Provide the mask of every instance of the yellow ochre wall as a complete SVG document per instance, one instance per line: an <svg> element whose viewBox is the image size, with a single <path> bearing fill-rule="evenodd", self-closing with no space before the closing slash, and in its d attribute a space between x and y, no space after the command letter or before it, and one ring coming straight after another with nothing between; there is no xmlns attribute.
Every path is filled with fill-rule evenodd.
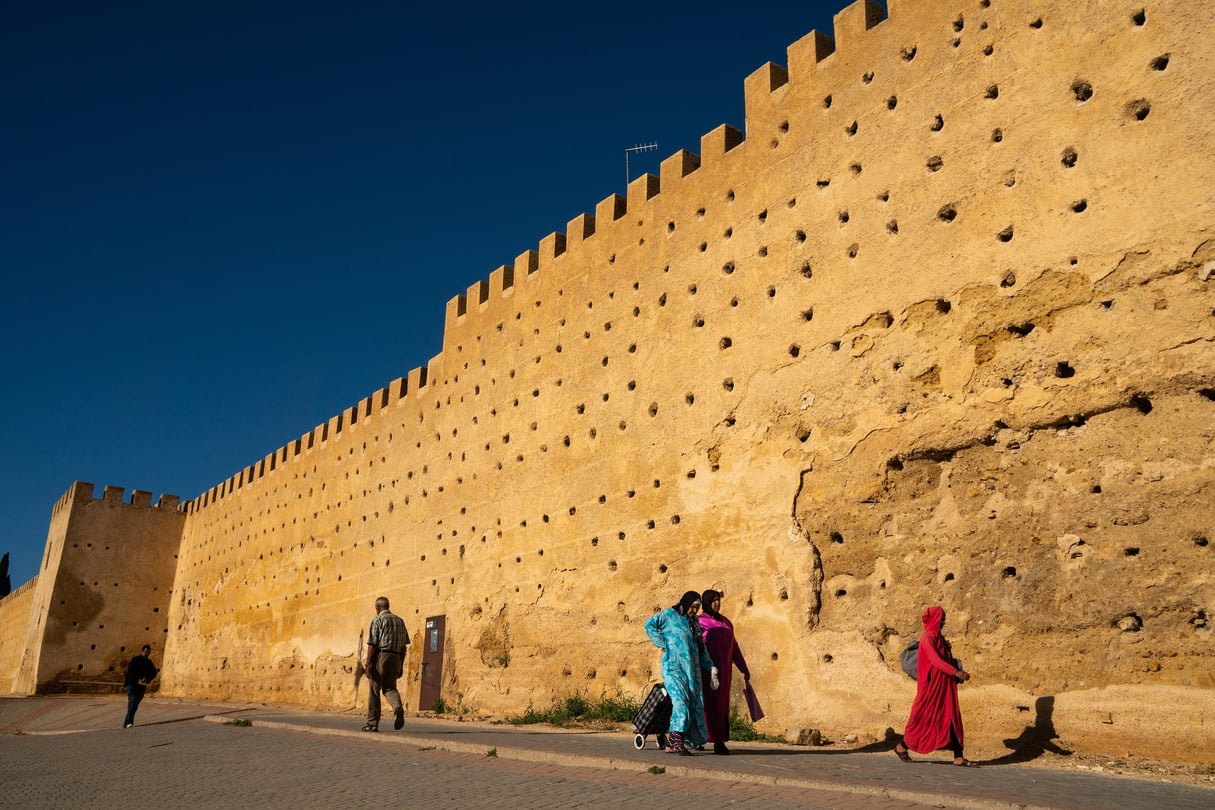
<svg viewBox="0 0 1215 810"><path fill-rule="evenodd" d="M1201 2L890 0L889 11L858 1L835 16L834 38L814 31L789 46L787 65L763 65L745 80L746 134L724 125L638 180L449 302L441 354L188 503L173 583L161 689L167 694L336 707L362 705L356 659L376 595L389 596L419 642L425 617L446 615L444 702L503 716L571 694L641 693L660 670L641 623L688 589L719 588L768 713L760 730L793 734L804 727L871 740L903 725L914 688L896 662L929 603L947 608L947 632L974 679L964 690L968 745L1048 731L1078 748L1192 758L1215 744L1211 641L1215 456L1215 118L1207 112L1215 83L1215 9ZM407 659L410 707L417 707L420 652L415 642Z"/></svg>
<svg viewBox="0 0 1215 810"><path fill-rule="evenodd" d="M0 694L15 693L15 677L20 668L27 647L26 636L34 602L33 598L38 578L34 577L0 600Z"/></svg>

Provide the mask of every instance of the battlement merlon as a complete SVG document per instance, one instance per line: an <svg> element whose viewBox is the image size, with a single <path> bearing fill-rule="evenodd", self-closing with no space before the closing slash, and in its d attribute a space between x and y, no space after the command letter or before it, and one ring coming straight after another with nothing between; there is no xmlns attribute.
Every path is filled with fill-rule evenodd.
<svg viewBox="0 0 1215 810"><path fill-rule="evenodd" d="M481 280L468 287L467 293L468 299L474 303L478 309L486 304L489 299L490 288L487 280Z"/></svg>
<svg viewBox="0 0 1215 810"><path fill-rule="evenodd" d="M595 215L596 221L602 223L611 223L625 216L627 209L627 202L624 197L614 193L596 204Z"/></svg>
<svg viewBox="0 0 1215 810"><path fill-rule="evenodd" d="M510 265L501 265L490 273L490 283L492 292L500 295L504 298L513 293L514 283L514 268Z"/></svg>
<svg viewBox="0 0 1215 810"><path fill-rule="evenodd" d="M700 150L702 165L709 166L718 164L725 155L743 142L743 135L741 131L729 124L723 124L702 136Z"/></svg>
<svg viewBox="0 0 1215 810"><path fill-rule="evenodd" d="M626 199L626 210L636 214L641 212L646 203L660 192L660 177L647 173L635 179L628 184Z"/></svg>
<svg viewBox="0 0 1215 810"><path fill-rule="evenodd" d="M567 223L567 249L570 249L590 238L595 232L595 216L582 213Z"/></svg>
<svg viewBox="0 0 1215 810"><path fill-rule="evenodd" d="M863 42L865 33L887 19L886 11L879 5L871 0L857 0L834 15L833 22L836 50L851 50L854 44ZM890 0L892 8L903 4L895 0Z"/></svg>
<svg viewBox="0 0 1215 810"><path fill-rule="evenodd" d="M514 265L514 278L516 283L521 283L526 281L529 276L537 272L539 268L539 259L537 251L529 249L516 257Z"/></svg>
<svg viewBox="0 0 1215 810"><path fill-rule="evenodd" d="M564 233L553 232L542 239L539 244L538 256L539 260L539 270L544 271L550 269L556 259L566 252L566 237Z"/></svg>
<svg viewBox="0 0 1215 810"><path fill-rule="evenodd" d="M408 391L412 394L421 394L423 388L427 387L428 381L427 367L418 367L410 371L407 378Z"/></svg>
<svg viewBox="0 0 1215 810"><path fill-rule="evenodd" d="M791 83L805 83L815 76L820 63L835 52L835 43L832 38L817 31L812 31L786 48L787 58L787 68Z"/></svg>
<svg viewBox="0 0 1215 810"><path fill-rule="evenodd" d="M79 481L75 481L61 500L61 504L69 501L78 503L92 500L95 487L94 483Z"/></svg>
<svg viewBox="0 0 1215 810"><path fill-rule="evenodd" d="M682 149L660 162L659 175L661 186L670 189L676 188L685 177L699 169L701 163L699 155Z"/></svg>
<svg viewBox="0 0 1215 810"><path fill-rule="evenodd" d="M782 114L778 107L778 100L774 95L778 89L786 86L789 81L789 73L785 67L768 61L744 80L744 106L745 130L748 137L752 137L773 127L777 116Z"/></svg>
<svg viewBox="0 0 1215 810"><path fill-rule="evenodd" d="M409 392L408 381L404 378L396 378L388 385L389 395L389 403L395 402L406 397Z"/></svg>
<svg viewBox="0 0 1215 810"><path fill-rule="evenodd" d="M445 313L445 333L455 323L457 319L465 315L467 310L466 298L465 294L460 294L451 298L447 301Z"/></svg>
<svg viewBox="0 0 1215 810"><path fill-rule="evenodd" d="M324 435L326 441L337 437L342 431L344 424L348 418L348 409L344 409L337 414L329 419L326 424ZM262 477L265 473L265 458L259 463L258 472L258 478Z"/></svg>

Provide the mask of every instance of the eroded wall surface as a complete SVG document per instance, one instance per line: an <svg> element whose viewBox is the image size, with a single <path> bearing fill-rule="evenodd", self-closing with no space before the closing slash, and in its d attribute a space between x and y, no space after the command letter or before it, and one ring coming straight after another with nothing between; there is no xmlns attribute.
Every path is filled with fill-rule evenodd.
<svg viewBox="0 0 1215 810"><path fill-rule="evenodd" d="M721 589L768 714L761 727L771 733L811 726L873 739L904 723L914 687L897 669L897 651L917 633L924 606L944 604L956 650L975 677L964 693L969 740L1050 731L1078 746L1185 758L1211 748L1212 479L1215 468L1215 240L1212 94L1215 11L1200 2L920 1L844 8L830 37L812 32L789 47L787 65L765 65L745 80L746 135L724 125L639 180L450 302L441 355L190 502L171 607L163 689L174 694L342 707L362 704L356 661L375 595L388 595L419 641L425 617L445 615L444 701L505 716L574 692L642 692L659 671L641 622L688 589ZM411 708L417 708L420 649L408 654Z"/></svg>

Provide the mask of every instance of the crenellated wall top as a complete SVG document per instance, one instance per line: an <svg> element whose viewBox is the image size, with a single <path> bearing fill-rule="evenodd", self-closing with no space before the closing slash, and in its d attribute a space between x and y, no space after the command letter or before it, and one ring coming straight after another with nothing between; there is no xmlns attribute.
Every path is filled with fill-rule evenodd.
<svg viewBox="0 0 1215 810"><path fill-rule="evenodd" d="M95 487L92 482L76 481L61 497L52 510L53 515L76 504L84 503L94 500L99 500L111 505L123 505L138 508L148 508L181 511L179 495L163 494L153 503L153 493L142 490L132 490L129 501L124 499L125 488L106 484L101 498L93 498Z"/></svg>

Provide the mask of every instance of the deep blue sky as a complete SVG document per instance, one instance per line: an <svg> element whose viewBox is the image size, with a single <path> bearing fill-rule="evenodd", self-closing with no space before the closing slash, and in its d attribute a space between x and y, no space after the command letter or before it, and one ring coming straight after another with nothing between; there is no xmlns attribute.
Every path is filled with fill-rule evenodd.
<svg viewBox="0 0 1215 810"><path fill-rule="evenodd" d="M653 141L660 149L630 159L634 177L682 148L699 153L700 136L725 122L743 129L743 79L767 60L786 64L786 47L812 29L832 34L832 16L846 0L630 4L307 2L42 2L6 5L0 30L0 402L8 429L0 453L0 553L9 551L13 587L32 577L40 565L52 506L75 480L145 490L192 498L428 360L440 350L445 302L614 192L625 193L624 148Z"/></svg>

